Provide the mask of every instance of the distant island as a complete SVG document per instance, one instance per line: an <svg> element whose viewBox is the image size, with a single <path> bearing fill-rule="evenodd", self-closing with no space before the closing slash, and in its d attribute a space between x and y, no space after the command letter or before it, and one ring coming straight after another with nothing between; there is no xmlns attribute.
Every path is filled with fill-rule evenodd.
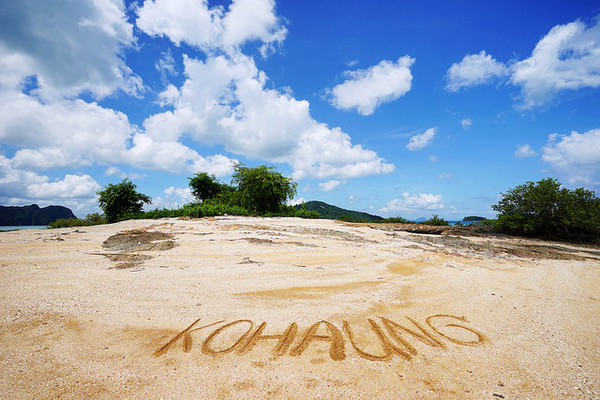
<svg viewBox="0 0 600 400"><path fill-rule="evenodd" d="M43 226L60 219L77 218L70 209L66 207L53 205L41 208L36 204L25 206L0 206L0 226Z"/></svg>
<svg viewBox="0 0 600 400"><path fill-rule="evenodd" d="M486 218L478 216L468 216L464 218L463 221L467 222L476 221L484 221Z"/></svg>

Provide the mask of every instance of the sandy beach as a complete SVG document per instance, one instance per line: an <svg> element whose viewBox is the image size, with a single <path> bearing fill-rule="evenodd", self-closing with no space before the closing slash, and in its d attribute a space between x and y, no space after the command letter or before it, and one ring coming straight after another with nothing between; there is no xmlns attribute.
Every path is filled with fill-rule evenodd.
<svg viewBox="0 0 600 400"><path fill-rule="evenodd" d="M171 219L126 221L109 225L63 229L0 232L0 397L9 399L157 398L302 398L503 399L599 399L600 391L600 249L506 237L436 235L401 232L390 226L376 227L318 219L220 217L194 220Z"/></svg>

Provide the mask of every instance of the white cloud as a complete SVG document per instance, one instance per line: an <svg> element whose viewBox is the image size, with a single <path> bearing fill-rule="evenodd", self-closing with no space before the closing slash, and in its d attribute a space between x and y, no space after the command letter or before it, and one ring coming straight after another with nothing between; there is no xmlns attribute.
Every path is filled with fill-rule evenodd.
<svg viewBox="0 0 600 400"><path fill-rule="evenodd" d="M452 92L456 92L462 88L482 84L487 83L495 78L507 75L509 71L507 67L493 58L484 51L482 51L478 54L466 55L460 63L456 63L451 66L447 72L446 76L447 82L446 89Z"/></svg>
<svg viewBox="0 0 600 400"><path fill-rule="evenodd" d="M328 181L319 183L319 186L323 191L328 192L333 190L338 187L342 184L342 182L337 180L330 180Z"/></svg>
<svg viewBox="0 0 600 400"><path fill-rule="evenodd" d="M301 198L295 199L288 201L288 205L293 206L300 205L306 203L306 201L304 198L300 197Z"/></svg>
<svg viewBox="0 0 600 400"><path fill-rule="evenodd" d="M442 173L438 174L438 179L444 180L448 180L453 178L453 175L450 173L444 172L446 173Z"/></svg>
<svg viewBox="0 0 600 400"><path fill-rule="evenodd" d="M518 146L514 154L516 158L524 158L537 156L537 153L533 150L529 144L526 144Z"/></svg>
<svg viewBox="0 0 600 400"><path fill-rule="evenodd" d="M206 0L199 1L193 0L154 0L145 2L139 9L136 23L139 28L149 35L167 37L178 46L183 42L201 49L209 53L219 49L228 53L234 52L246 42L257 40L263 43L260 50L264 57L274 44L283 41L287 31L275 13L275 4L273 0L233 0L227 12L220 6L210 8Z"/></svg>
<svg viewBox="0 0 600 400"><path fill-rule="evenodd" d="M406 94L411 89L412 75L410 69L415 60L407 55L394 62L384 60L376 65L364 70L347 71L345 74L350 77L345 82L334 87L331 91L332 96L331 103L335 108L346 110L355 109L362 115L371 115L380 104L390 102Z"/></svg>
<svg viewBox="0 0 600 400"><path fill-rule="evenodd" d="M404 192L401 198L397 198L390 201L380 210L387 213L396 212L408 212L417 211L422 212L434 210L441 210L445 209L445 205L443 203L443 198L441 195L437 195L426 193L420 193L417 195L412 195L408 192Z"/></svg>
<svg viewBox="0 0 600 400"><path fill-rule="evenodd" d="M118 177L122 179L128 179L132 180L137 179L144 178L147 176L146 174L128 173L121 170L117 167L113 166L109 166L105 171L105 175L108 176L114 176Z"/></svg>
<svg viewBox="0 0 600 400"><path fill-rule="evenodd" d="M166 189L163 192L165 196L158 196L152 200L152 203L145 208L149 209L176 209L182 206L195 200L190 188L176 188L171 186Z"/></svg>
<svg viewBox="0 0 600 400"><path fill-rule="evenodd" d="M160 92L158 96L157 103L161 106L165 106L169 105L174 106L180 95L179 91L173 84L169 84L164 91Z"/></svg>
<svg viewBox="0 0 600 400"><path fill-rule="evenodd" d="M70 198L84 199L87 198L95 198L95 192L101 188L93 178L86 174L80 175L66 174L64 178L51 181L49 177L30 171L26 171L15 168L12 161L4 156L0 155L0 198L3 202L9 199L15 199L19 202L29 199L43 199L47 200L58 199L62 200Z"/></svg>
<svg viewBox="0 0 600 400"><path fill-rule="evenodd" d="M430 155L432 156L428 156L430 157L428 158L430 162L434 163L438 161L438 157L434 155Z"/></svg>
<svg viewBox="0 0 600 400"><path fill-rule="evenodd" d="M338 128L330 128L316 121L310 116L310 104L304 100L297 100L288 93L264 88L268 77L257 69L253 59L238 53L234 55L209 57L205 61L184 57L184 67L187 78L173 102L174 110L150 116L144 123L147 134L156 142L178 140L183 134L188 135L197 142L209 145L223 145L226 150L249 158L288 163L294 168L293 177L299 179L310 176L322 178L327 177L347 178L391 172L395 167L386 162L374 152L352 144L349 136Z"/></svg>
<svg viewBox="0 0 600 400"><path fill-rule="evenodd" d="M470 118L466 118L462 120L461 119L461 124L462 128L466 130L472 126L472 120Z"/></svg>
<svg viewBox="0 0 600 400"><path fill-rule="evenodd" d="M521 86L523 101L522 108L529 108L540 105L550 100L559 92L563 90L573 90L585 87L600 88L600 19L595 25L588 28L583 22L579 21L553 27L547 35L538 42L530 57L517 63L512 67L513 71L511 83Z"/></svg>
<svg viewBox="0 0 600 400"><path fill-rule="evenodd" d="M47 199L52 198L86 198L93 197L100 188L99 184L90 176L86 174L81 176L67 174L62 180L51 182L35 183L27 185L27 196L31 198L43 198Z"/></svg>
<svg viewBox="0 0 600 400"><path fill-rule="evenodd" d="M436 132L436 128L428 128L424 133L413 136L409 139L409 142L406 147L411 151L417 151L422 149L432 143Z"/></svg>
<svg viewBox="0 0 600 400"><path fill-rule="evenodd" d="M161 58L157 61L155 65L155 69L160 72L162 81L165 82L168 80L169 76L174 76L178 75L175 65L175 60L170 51L165 52L161 52Z"/></svg>
<svg viewBox="0 0 600 400"><path fill-rule="evenodd" d="M38 87L34 93L44 99L49 100L76 96L87 91L97 98L102 98L120 89L130 94L137 94L144 88L141 81L126 65L121 56L123 48L134 45L133 26L127 22L122 1L114 0L83 0L75 2L64 0L58 0L42 4L35 0L23 0L14 2L9 2L2 5L2 22L0 28L0 84L11 89L19 89L27 76L36 76Z"/></svg>
<svg viewBox="0 0 600 400"><path fill-rule="evenodd" d="M127 143L134 131L125 114L101 107L94 103L87 103L81 100L67 100L51 103L43 103L22 93L6 92L0 95L0 140L4 143L17 147L24 147L15 153L14 158L15 167L24 169L43 170L71 167L89 166L95 162L106 163L118 163L126 150Z"/></svg>
<svg viewBox="0 0 600 400"><path fill-rule="evenodd" d="M537 43L530 57L521 61L508 65L497 61L483 51L478 54L465 56L460 63L452 65L446 74L447 82L446 90L455 92L462 88L487 83L498 78L509 76L509 83L521 88L521 99L520 108L527 109L542 105L551 100L562 91L579 89L587 87L596 88L600 87L600 19L593 25L588 27L582 21L576 21L563 25L556 25Z"/></svg>
<svg viewBox="0 0 600 400"><path fill-rule="evenodd" d="M573 132L569 135L565 135L553 134L549 136L547 144L544 146L542 158L545 162L549 163L552 170L566 179L568 183L573 185L582 184L600 186L600 129L594 129L581 134Z"/></svg>

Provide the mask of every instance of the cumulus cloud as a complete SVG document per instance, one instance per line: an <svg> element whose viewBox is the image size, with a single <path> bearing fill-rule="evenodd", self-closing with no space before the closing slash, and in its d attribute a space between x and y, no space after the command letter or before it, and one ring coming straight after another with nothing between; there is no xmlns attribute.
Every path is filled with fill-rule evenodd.
<svg viewBox="0 0 600 400"><path fill-rule="evenodd" d="M283 41L287 31L275 12L275 0L234 0L226 12L222 6L209 7L207 0L151 0L146 2L138 10L137 26L146 33L153 36L163 36L169 38L174 44L179 45L183 42L201 49L209 53L219 50L229 52L233 52L245 43L256 40L262 42L260 50L265 57L273 45Z"/></svg>
<svg viewBox="0 0 600 400"><path fill-rule="evenodd" d="M345 82L334 87L331 91L332 96L331 103L334 107L345 110L356 109L360 115L371 115L379 105L395 100L404 95L411 89L412 77L410 68L416 59L404 55L395 62L384 60L376 65L364 70L347 71L345 74L349 77Z"/></svg>
<svg viewBox="0 0 600 400"><path fill-rule="evenodd" d="M595 186L600 186L600 129L594 129L584 133L573 132L569 135L553 134L549 136L547 144L543 148L542 160L550 164L550 168L572 185L581 184Z"/></svg>
<svg viewBox="0 0 600 400"><path fill-rule="evenodd" d="M446 89L455 92L462 88L491 82L496 79L508 76L508 83L521 87L520 108L528 109L545 104L562 91L579 89L587 87L596 88L600 87L600 19L593 25L588 27L581 21L576 21L563 25L556 25L537 43L530 57L509 65L497 61L483 51L478 54L466 55L460 63L452 65L446 74L447 82Z"/></svg>
<svg viewBox="0 0 600 400"><path fill-rule="evenodd" d="M191 192L191 188L176 188L171 186L163 191L164 195L162 196L157 196L153 199L151 204L146 207L153 209L157 208L160 209L164 208L169 209L175 209L180 207L183 205L194 201L194 197Z"/></svg>
<svg viewBox="0 0 600 400"><path fill-rule="evenodd" d="M466 55L460 63L456 63L451 66L447 72L446 76L447 82L446 89L452 92L456 92L462 88L482 84L487 83L495 78L507 75L509 71L505 65L497 61L490 55L486 54L484 50L478 54Z"/></svg>
<svg viewBox="0 0 600 400"><path fill-rule="evenodd" d="M342 184L342 182L337 180L330 180L328 181L319 183L319 186L323 191L328 192L333 190L338 187Z"/></svg>
<svg viewBox="0 0 600 400"><path fill-rule="evenodd" d="M252 59L240 53L231 55L208 56L205 60L184 57L184 66L187 79L177 93L173 92L173 110L151 116L144 123L146 133L155 141L178 140L183 134L188 135L197 142L209 145L223 145L227 151L254 159L262 159L272 162L285 162L292 166L294 180L309 177L333 177L344 178L391 172L395 166L386 162L374 152L352 144L349 136L338 128L331 128L314 120L310 114L310 104L304 100L297 100L288 93L266 88L267 76L258 70Z"/></svg>
<svg viewBox="0 0 600 400"><path fill-rule="evenodd" d="M14 167L13 161L4 156L0 155L0 199L5 199L7 203L11 203L10 199L14 199L18 201L29 199L47 199L45 200L72 198L94 198L96 191L101 188L93 178L86 174L82 175L66 174L63 179L51 180L48 176L29 171L22 170Z"/></svg>
<svg viewBox="0 0 600 400"><path fill-rule="evenodd" d="M144 89L141 79L128 68L122 58L123 49L134 45L133 26L126 21L122 0L83 0L75 2L64 0L41 3L35 0L23 0L3 4L0 19L0 85L14 89L22 87L25 77L35 76L38 87L32 92L46 100L50 100L76 96L87 91L97 98L104 98L119 89L131 94L137 94Z"/></svg>
<svg viewBox="0 0 600 400"><path fill-rule="evenodd" d="M431 144L434 138L436 132L436 128L428 128L424 133L413 136L409 139L409 142L406 147L411 151L417 151L422 149Z"/></svg>
<svg viewBox="0 0 600 400"><path fill-rule="evenodd" d="M300 197L301 198L295 199L288 201L288 205L293 206L300 205L306 203L306 201L304 198Z"/></svg>
<svg viewBox="0 0 600 400"><path fill-rule="evenodd" d="M472 126L472 120L470 118L466 118L462 120L461 119L461 124L462 128L466 130Z"/></svg>
<svg viewBox="0 0 600 400"><path fill-rule="evenodd" d="M600 88L600 19L595 25L588 28L583 22L579 21L553 27L548 34L537 43L530 57L515 64L512 69L511 83L522 87L523 108L529 108L543 104L554 97L559 92L565 90L573 90L585 87Z"/></svg>
<svg viewBox="0 0 600 400"><path fill-rule="evenodd" d="M523 158L532 157L536 156L537 154L531 147L529 144L526 144L518 146L515 152L515 157L519 158Z"/></svg>
<svg viewBox="0 0 600 400"><path fill-rule="evenodd" d="M440 210L444 209L443 198L441 195L436 195L428 193L420 193L417 195L412 195L408 192L404 192L401 198L397 198L390 201L380 210L385 213L415 211L423 211Z"/></svg>

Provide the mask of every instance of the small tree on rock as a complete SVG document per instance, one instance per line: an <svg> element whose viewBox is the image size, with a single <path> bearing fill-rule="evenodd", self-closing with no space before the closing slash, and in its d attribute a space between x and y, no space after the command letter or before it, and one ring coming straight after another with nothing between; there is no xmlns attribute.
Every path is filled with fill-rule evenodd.
<svg viewBox="0 0 600 400"><path fill-rule="evenodd" d="M136 185L125 178L123 181L117 184L108 184L105 189L97 192L100 208L103 210L108 223L120 221L125 215L141 212L144 204L151 202L151 197L136 191Z"/></svg>

